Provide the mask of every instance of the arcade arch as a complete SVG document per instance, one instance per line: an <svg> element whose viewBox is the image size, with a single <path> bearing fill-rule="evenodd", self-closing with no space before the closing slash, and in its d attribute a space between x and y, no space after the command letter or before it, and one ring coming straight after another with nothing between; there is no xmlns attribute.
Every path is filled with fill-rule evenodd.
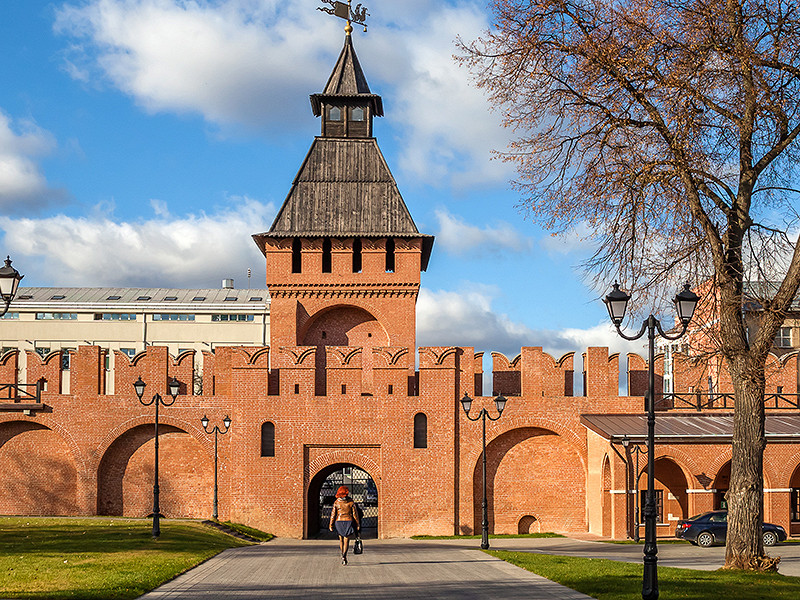
<svg viewBox="0 0 800 600"><path fill-rule="evenodd" d="M729 488L731 469L731 464L730 460L721 466L717 473L713 482L714 496L713 508L716 510L721 509L727 509L727 501L725 496Z"/></svg>
<svg viewBox="0 0 800 600"><path fill-rule="evenodd" d="M686 475L681 467L671 458L662 456L655 459L654 470L657 517L657 524L672 524L669 518L675 519L688 518L688 487ZM643 523L647 489L647 467L645 463L638 474L639 506L640 523Z"/></svg>
<svg viewBox="0 0 800 600"><path fill-rule="evenodd" d="M152 424L141 424L128 429L110 444L100 462L97 474L97 514L104 515L141 517L152 514L154 463L154 430ZM160 511L166 517L202 517L211 514L213 497L213 459L197 440L180 428L162 423L159 427L159 467Z"/></svg>
<svg viewBox="0 0 800 600"><path fill-rule="evenodd" d="M790 528L789 535L796 536L800 535L800 465L798 465L793 472L789 482L790 492Z"/></svg>

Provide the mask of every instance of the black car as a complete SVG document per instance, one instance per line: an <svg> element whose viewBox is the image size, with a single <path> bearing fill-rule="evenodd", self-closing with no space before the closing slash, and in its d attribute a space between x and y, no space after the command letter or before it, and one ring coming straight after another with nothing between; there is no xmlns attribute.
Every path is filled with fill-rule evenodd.
<svg viewBox="0 0 800 600"><path fill-rule="evenodd" d="M686 540L702 547L709 547L715 544L724 544L726 540L727 528L727 511L723 510L705 512L686 520L680 520L677 525L675 533L677 538ZM787 535L783 527L764 522L762 528L764 546L773 546L786 540Z"/></svg>

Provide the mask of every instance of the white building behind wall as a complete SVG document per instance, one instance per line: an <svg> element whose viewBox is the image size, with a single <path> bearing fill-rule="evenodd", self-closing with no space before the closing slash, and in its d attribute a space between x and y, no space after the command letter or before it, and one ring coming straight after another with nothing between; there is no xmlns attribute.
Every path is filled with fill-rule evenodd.
<svg viewBox="0 0 800 600"><path fill-rule="evenodd" d="M216 346L265 346L269 339L269 297L266 289L239 290L225 287L218 289L118 288L20 288L6 315L0 321L0 348L3 354L14 349L35 351L43 356L55 351L76 349L80 345L96 345L109 351L118 350L132 358L150 346L166 346L174 357L187 350L195 350L195 373L202 373L202 351L213 351ZM108 351L106 365L107 375L113 370L114 353ZM26 361L24 351L20 357L21 380L25 380ZM67 354L62 360L62 369L69 370L69 358Z"/></svg>

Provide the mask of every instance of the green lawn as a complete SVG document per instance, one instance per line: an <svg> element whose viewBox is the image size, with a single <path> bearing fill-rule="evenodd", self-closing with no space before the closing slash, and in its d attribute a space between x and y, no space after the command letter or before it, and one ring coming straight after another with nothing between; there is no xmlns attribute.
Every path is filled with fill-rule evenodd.
<svg viewBox="0 0 800 600"><path fill-rule="evenodd" d="M501 539L524 538L562 538L566 536L549 532L543 532L541 533L515 534L490 534L488 539ZM455 540L482 539L482 535L459 535L443 536L421 535L415 535L410 539L419 540Z"/></svg>
<svg viewBox="0 0 800 600"><path fill-rule="evenodd" d="M0 598L49 599L128 599L137 597L227 548L249 544L193 521L161 521L161 538L153 540L151 536L152 521L140 519L96 518L45 518L9 517L0 519Z"/></svg>
<svg viewBox="0 0 800 600"><path fill-rule="evenodd" d="M642 565L598 559L558 556L530 553L486 550L492 555L600 600L634 600L641 597ZM729 598L739 600L752 600L768 598L772 600L795 600L800 597L800 578L773 574L726 571L704 571L663 567L658 567L660 599L706 600L712 598Z"/></svg>

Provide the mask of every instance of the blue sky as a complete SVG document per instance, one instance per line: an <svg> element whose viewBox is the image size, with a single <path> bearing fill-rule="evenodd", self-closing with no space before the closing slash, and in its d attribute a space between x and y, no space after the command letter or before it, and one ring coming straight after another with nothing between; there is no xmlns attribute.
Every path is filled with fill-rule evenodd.
<svg viewBox="0 0 800 600"><path fill-rule="evenodd" d="M316 10L319 0L30 0L1 3L0 25L0 251L11 256L29 286L115 286L218 287L223 278L234 277L237 287L247 286L247 268L252 269L251 287L264 287L264 260L249 236L268 229L320 124L311 112L308 95L322 90L343 43L343 21ZM518 198L507 183L515 174L502 162L491 160L491 149L503 149L510 138L465 70L453 62L455 36L472 39L489 25L484 1L371 0L368 34L356 28L353 41L373 93L382 94L386 116L375 121L375 134L419 229L437 237L418 305L419 345L465 345L515 356L521 346L541 346L556 356L592 345L611 345L614 351L628 351L630 347L613 333L598 293L583 284L578 266L589 250L578 234L556 239L517 211Z"/></svg>

